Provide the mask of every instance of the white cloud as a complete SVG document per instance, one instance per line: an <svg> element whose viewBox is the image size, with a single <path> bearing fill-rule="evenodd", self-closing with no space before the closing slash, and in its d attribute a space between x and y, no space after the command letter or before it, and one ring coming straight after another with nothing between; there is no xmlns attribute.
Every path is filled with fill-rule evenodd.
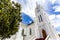
<svg viewBox="0 0 60 40"><path fill-rule="evenodd" d="M49 19L52 20L55 18L55 14L53 15L49 15Z"/></svg>
<svg viewBox="0 0 60 40"><path fill-rule="evenodd" d="M51 15L49 16L50 20L54 26L55 28L60 26L60 15Z"/></svg>
<svg viewBox="0 0 60 40"><path fill-rule="evenodd" d="M60 19L60 14L56 16L58 17L56 18Z"/></svg>
<svg viewBox="0 0 60 40"><path fill-rule="evenodd" d="M38 0L38 2L37 0L38 4L43 5L46 3L46 0Z"/></svg>
<svg viewBox="0 0 60 40"><path fill-rule="evenodd" d="M50 0L52 4L54 4L56 0Z"/></svg>
<svg viewBox="0 0 60 40"><path fill-rule="evenodd" d="M56 0L55 3L56 4L60 4L60 0Z"/></svg>
<svg viewBox="0 0 60 40"><path fill-rule="evenodd" d="M56 12L60 12L60 6L56 6L55 11Z"/></svg>

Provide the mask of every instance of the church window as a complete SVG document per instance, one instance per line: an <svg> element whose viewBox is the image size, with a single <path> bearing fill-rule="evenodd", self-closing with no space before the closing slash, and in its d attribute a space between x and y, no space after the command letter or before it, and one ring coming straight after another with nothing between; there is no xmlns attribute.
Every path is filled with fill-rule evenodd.
<svg viewBox="0 0 60 40"><path fill-rule="evenodd" d="M43 21L42 18L41 14L39 17L38 15L39 22Z"/></svg>
<svg viewBox="0 0 60 40"><path fill-rule="evenodd" d="M32 31L30 27L30 35L32 35Z"/></svg>
<svg viewBox="0 0 60 40"><path fill-rule="evenodd" d="M24 36L24 29L22 29L22 36Z"/></svg>
<svg viewBox="0 0 60 40"><path fill-rule="evenodd" d="M40 17L38 15L39 23L40 21Z"/></svg>
<svg viewBox="0 0 60 40"><path fill-rule="evenodd" d="M41 14L40 17L42 22L43 21L42 18Z"/></svg>

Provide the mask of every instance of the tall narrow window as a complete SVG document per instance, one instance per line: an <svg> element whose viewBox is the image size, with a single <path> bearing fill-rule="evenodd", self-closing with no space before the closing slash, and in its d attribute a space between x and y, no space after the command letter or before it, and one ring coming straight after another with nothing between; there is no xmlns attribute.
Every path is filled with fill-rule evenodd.
<svg viewBox="0 0 60 40"><path fill-rule="evenodd" d="M24 29L22 29L22 37L24 34Z"/></svg>
<svg viewBox="0 0 60 40"><path fill-rule="evenodd" d="M38 15L39 23L40 21L40 17Z"/></svg>
<svg viewBox="0 0 60 40"><path fill-rule="evenodd" d="M40 14L41 21L43 21L42 16Z"/></svg>
<svg viewBox="0 0 60 40"><path fill-rule="evenodd" d="M38 15L39 22L43 21L41 14L39 17Z"/></svg>
<svg viewBox="0 0 60 40"><path fill-rule="evenodd" d="M32 31L30 27L30 35L32 35Z"/></svg>

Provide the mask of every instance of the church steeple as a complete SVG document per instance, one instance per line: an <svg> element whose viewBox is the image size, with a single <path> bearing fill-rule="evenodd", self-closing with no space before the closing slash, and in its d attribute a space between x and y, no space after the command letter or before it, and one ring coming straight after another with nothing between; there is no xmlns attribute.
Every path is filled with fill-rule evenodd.
<svg viewBox="0 0 60 40"><path fill-rule="evenodd" d="M40 10L40 6L36 1L36 6L35 10L36 8L35 12L39 12Z"/></svg>
<svg viewBox="0 0 60 40"><path fill-rule="evenodd" d="M39 5L41 4L36 3L35 14L36 18L34 19L36 19L35 23L37 24L34 24L38 27L35 28L37 28L36 33L37 31L37 35L36 36L40 39L36 39L36 40L40 40L41 38L45 39L49 36L51 37L48 37L52 40L59 40L59 37L55 30L50 22L49 17L48 19L48 15L46 15L47 13L43 8L43 6Z"/></svg>

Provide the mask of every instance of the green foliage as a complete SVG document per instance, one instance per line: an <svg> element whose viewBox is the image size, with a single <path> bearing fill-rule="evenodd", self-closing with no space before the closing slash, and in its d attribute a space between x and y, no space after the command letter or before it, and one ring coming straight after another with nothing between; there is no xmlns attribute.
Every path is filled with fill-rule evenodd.
<svg viewBox="0 0 60 40"><path fill-rule="evenodd" d="M21 5L17 3L11 2L9 1L11 0L0 0L0 37L4 38L2 39L9 37L14 34L18 31L19 22L21 21L21 15L20 17L21 12L20 14L21 9Z"/></svg>

